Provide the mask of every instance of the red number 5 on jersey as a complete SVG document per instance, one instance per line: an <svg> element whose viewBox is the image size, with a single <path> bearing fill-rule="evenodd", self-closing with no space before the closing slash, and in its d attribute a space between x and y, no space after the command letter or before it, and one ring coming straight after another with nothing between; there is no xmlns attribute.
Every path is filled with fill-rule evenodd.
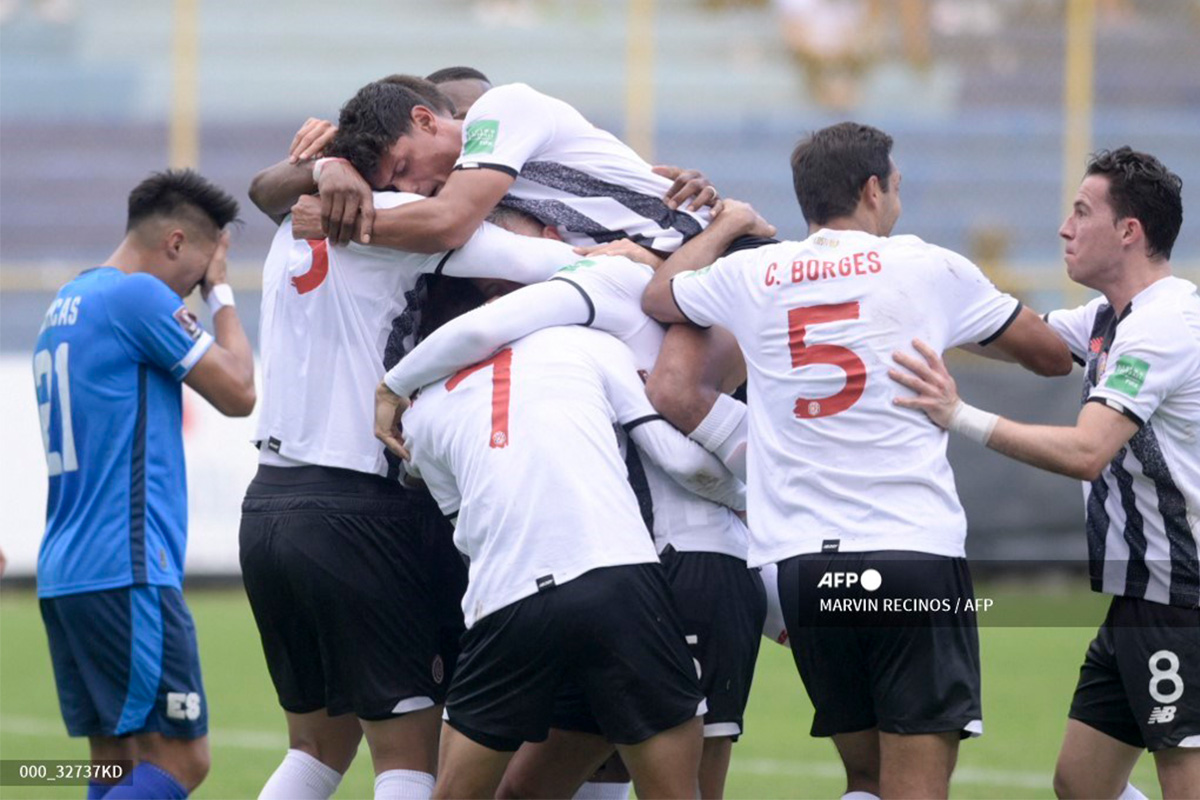
<svg viewBox="0 0 1200 800"><path fill-rule="evenodd" d="M489 443L491 448L505 448L509 441L509 409L511 389L512 348L504 348L486 360L461 370L449 379L446 384L447 392L452 391L464 380L472 374L489 366L493 367L492 384L492 430Z"/></svg>
<svg viewBox="0 0 1200 800"><path fill-rule="evenodd" d="M846 383L841 391L827 398L796 398L794 412L796 417L802 419L831 416L847 410L862 396L866 383L866 367L862 360L850 349L842 346L825 344L808 346L805 342L807 326L859 318L859 302L793 308L788 311L788 328L789 346L793 368L817 364L832 364L846 373Z"/></svg>

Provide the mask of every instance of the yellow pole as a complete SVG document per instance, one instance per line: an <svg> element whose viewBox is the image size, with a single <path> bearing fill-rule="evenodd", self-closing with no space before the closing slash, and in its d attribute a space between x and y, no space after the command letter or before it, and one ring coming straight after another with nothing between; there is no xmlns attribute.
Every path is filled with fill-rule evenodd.
<svg viewBox="0 0 1200 800"><path fill-rule="evenodd" d="M647 161L653 161L654 139L654 24L655 0L628 0L626 70L626 142Z"/></svg>
<svg viewBox="0 0 1200 800"><path fill-rule="evenodd" d="M1086 158L1092 147L1092 122L1094 98L1095 14L1095 0L1067 0L1065 25L1064 92L1064 125L1062 179L1062 218L1071 213L1075 194L1081 178ZM1076 299L1082 297L1082 289L1067 278L1064 270L1063 277L1067 298Z"/></svg>
<svg viewBox="0 0 1200 800"><path fill-rule="evenodd" d="M172 168L198 167L199 145L197 87L199 18L198 9L200 0L175 0L174 7L172 104L169 125L169 163Z"/></svg>

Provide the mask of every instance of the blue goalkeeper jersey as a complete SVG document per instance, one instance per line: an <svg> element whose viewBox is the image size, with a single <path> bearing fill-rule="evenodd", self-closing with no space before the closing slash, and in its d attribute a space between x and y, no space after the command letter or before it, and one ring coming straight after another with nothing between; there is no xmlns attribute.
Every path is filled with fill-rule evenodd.
<svg viewBox="0 0 1200 800"><path fill-rule="evenodd" d="M47 311L37 341L33 363L37 401L49 475L46 529L38 559L38 594L47 597L145 584L181 587L186 545L187 517L186 475L182 436L181 381L214 342L179 298L162 280L145 273L126 274L114 267L88 269L61 289Z"/></svg>

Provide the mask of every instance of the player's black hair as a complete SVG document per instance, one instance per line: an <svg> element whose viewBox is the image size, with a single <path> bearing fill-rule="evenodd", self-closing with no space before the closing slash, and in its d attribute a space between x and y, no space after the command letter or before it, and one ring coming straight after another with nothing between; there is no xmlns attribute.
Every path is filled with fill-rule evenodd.
<svg viewBox="0 0 1200 800"><path fill-rule="evenodd" d="M194 215L198 211L219 230L237 219L239 205L233 197L191 169L182 169L153 173L134 188L128 197L127 232L149 218L157 216L172 217Z"/></svg>
<svg viewBox="0 0 1200 800"><path fill-rule="evenodd" d="M823 224L832 219L853 214L864 185L873 175L878 178L884 192L888 191L888 181L892 168L890 157L893 141L889 135L871 126L850 122L845 122L822 129L801 140L792 152L791 163L795 193L805 219L811 224Z"/></svg>
<svg viewBox="0 0 1200 800"><path fill-rule="evenodd" d="M465 66L454 66L438 70L426 76L426 80L436 84L453 81L474 79L490 84L490 79L482 72L473 68Z"/></svg>
<svg viewBox="0 0 1200 800"><path fill-rule="evenodd" d="M456 112L454 105L450 99L430 80L413 75L393 74L380 79L380 82L391 83L406 88L422 97L430 108L436 112L451 116Z"/></svg>
<svg viewBox="0 0 1200 800"><path fill-rule="evenodd" d="M1169 259L1182 223L1182 180L1152 155L1132 150L1128 145L1114 150L1101 150L1090 156L1085 175L1099 175L1109 179L1108 198L1115 212L1114 222L1126 218L1134 218L1140 222L1145 233L1148 256Z"/></svg>
<svg viewBox="0 0 1200 800"><path fill-rule="evenodd" d="M347 159L358 172L369 180L376 172L384 152L411 129L412 111L417 106L429 107L429 102L411 89L391 81L376 81L361 88L341 109L337 132L327 148L328 155Z"/></svg>

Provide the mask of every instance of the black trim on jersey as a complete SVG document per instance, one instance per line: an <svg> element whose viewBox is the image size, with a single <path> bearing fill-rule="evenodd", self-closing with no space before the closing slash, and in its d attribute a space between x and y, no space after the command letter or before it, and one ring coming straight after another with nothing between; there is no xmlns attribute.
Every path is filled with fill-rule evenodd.
<svg viewBox="0 0 1200 800"><path fill-rule="evenodd" d="M698 234L704 228L697 220L685 212L670 209L662 198L637 192L626 186L602 180L585 172L556 162L544 161L526 162L519 175L526 180L580 197L597 197L610 198L638 215L655 223L660 229L677 231L685 241Z"/></svg>
<svg viewBox="0 0 1200 800"><path fill-rule="evenodd" d="M146 499L146 439L147 417L147 366L141 363L138 368L137 406L131 456L130 489L130 552L133 583L144 584L148 582L145 546Z"/></svg>
<svg viewBox="0 0 1200 800"><path fill-rule="evenodd" d="M677 275L671 278L669 282L669 286L673 303L681 315L691 324L699 328L706 330L712 326L704 326L692 320L681 307L676 298L674 291L674 280L679 276Z"/></svg>
<svg viewBox="0 0 1200 800"><path fill-rule="evenodd" d="M1003 334L1017 318L1023 307L1023 303L1018 301L1017 306L1009 317L997 330L987 337L979 342L979 346L987 346Z"/></svg>
<svg viewBox="0 0 1200 800"><path fill-rule="evenodd" d="M733 240L726 248L721 256L727 256L735 253L772 245L779 244L779 240L769 237L764 237L748 235L742 235Z"/></svg>
<svg viewBox="0 0 1200 800"><path fill-rule="evenodd" d="M1144 427L1145 422L1135 413L1116 401L1106 397L1098 396L1090 396L1084 402L1098 403L1120 413L1133 422L1140 428Z"/></svg>
<svg viewBox="0 0 1200 800"><path fill-rule="evenodd" d="M623 428L627 434L633 432L631 431L643 424L664 419L660 414L652 414L635 419L622 425Z"/></svg>
<svg viewBox="0 0 1200 800"><path fill-rule="evenodd" d="M448 521L453 523L457 518L459 514L458 510L444 515L447 520Z"/></svg>
<svg viewBox="0 0 1200 800"><path fill-rule="evenodd" d="M1147 546L1144 519L1137 507L1136 496L1133 486L1133 476L1123 465L1128 448L1122 447L1110 464L1109 469L1116 483L1121 506L1125 516L1125 523L1122 535L1129 549L1129 555L1126 568L1124 595L1144 599L1150 579L1149 567L1146 562Z"/></svg>
<svg viewBox="0 0 1200 800"><path fill-rule="evenodd" d="M519 210L536 218L544 224L552 225L587 236L599 244L630 238L634 243L648 247L653 239L640 234L631 234L621 229L611 230L559 200L544 199L540 200L517 198L507 194L498 205Z"/></svg>
<svg viewBox="0 0 1200 800"><path fill-rule="evenodd" d="M454 170L482 169L490 169L502 172L509 175L515 179L519 175L518 171L506 165L495 163L473 162L466 162L466 163L455 165Z"/></svg>
<svg viewBox="0 0 1200 800"><path fill-rule="evenodd" d="M445 253L445 254L440 260L432 274L439 276L441 275L446 264L451 257L456 251L455 249L451 249Z"/></svg>
<svg viewBox="0 0 1200 800"><path fill-rule="evenodd" d="M1104 569L1107 553L1107 533L1109 525L1109 518L1105 506L1109 493L1109 488L1104 473L1091 483L1091 491L1088 495L1085 507L1085 528L1089 557L1089 573L1092 591L1103 592Z"/></svg>
<svg viewBox="0 0 1200 800"><path fill-rule="evenodd" d="M1170 604L1192 608L1200 605L1200 556L1188 522L1188 511L1186 501L1172 477L1152 426L1146 426L1130 440L1128 447L1141 464L1143 474L1154 483L1157 496L1157 510L1161 514L1170 556Z"/></svg>
<svg viewBox="0 0 1200 800"><path fill-rule="evenodd" d="M582 323L585 327L591 327L595 319L595 309L593 301L585 290L575 282L567 278L555 276L549 280L557 280L565 282L572 286L581 294L587 305L588 309L588 316L586 322Z"/></svg>

